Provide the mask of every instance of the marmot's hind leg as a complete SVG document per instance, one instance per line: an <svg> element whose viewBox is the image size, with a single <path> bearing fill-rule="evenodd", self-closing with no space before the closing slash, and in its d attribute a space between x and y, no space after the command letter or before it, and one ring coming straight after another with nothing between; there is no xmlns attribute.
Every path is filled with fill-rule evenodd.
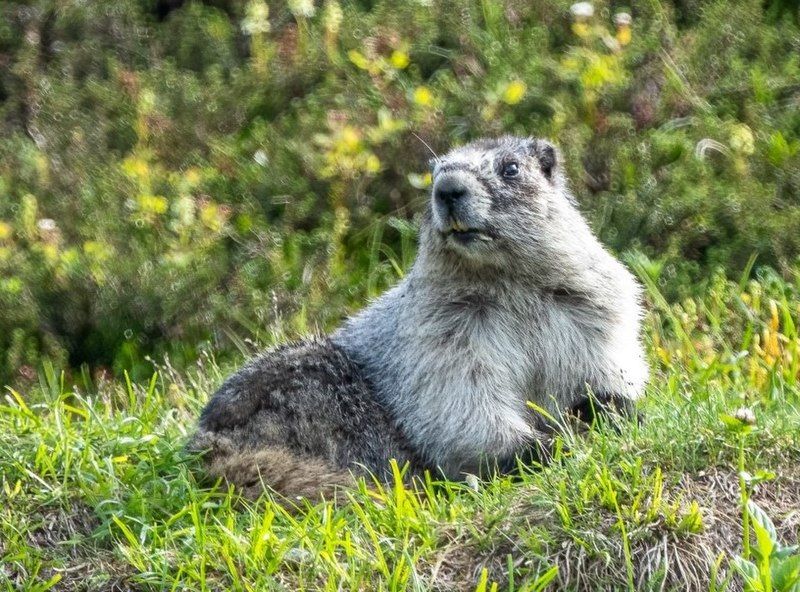
<svg viewBox="0 0 800 592"><path fill-rule="evenodd" d="M356 482L349 470L338 469L320 459L303 456L284 447L274 446L252 449L238 447L228 437L201 429L191 441L189 449L196 452L204 452L205 472L210 479L223 478L226 482L233 485L246 498L255 499L269 489L293 502L300 498L316 501L334 498L337 491L344 487L353 486Z"/></svg>

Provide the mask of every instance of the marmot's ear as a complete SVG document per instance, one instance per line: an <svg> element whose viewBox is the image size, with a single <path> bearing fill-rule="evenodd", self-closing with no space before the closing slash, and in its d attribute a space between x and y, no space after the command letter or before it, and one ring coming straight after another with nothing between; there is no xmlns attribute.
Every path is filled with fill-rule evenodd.
<svg viewBox="0 0 800 592"><path fill-rule="evenodd" d="M532 139L530 145L531 154L538 159L541 169L546 178L552 182L554 173L558 163L557 151L553 145L547 141L539 139Z"/></svg>

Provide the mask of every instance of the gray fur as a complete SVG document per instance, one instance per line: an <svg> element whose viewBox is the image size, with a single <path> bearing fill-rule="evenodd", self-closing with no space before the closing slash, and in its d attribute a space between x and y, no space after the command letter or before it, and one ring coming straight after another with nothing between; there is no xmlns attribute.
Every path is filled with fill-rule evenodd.
<svg viewBox="0 0 800 592"><path fill-rule="evenodd" d="M419 255L407 277L351 319L315 350L302 345L265 355L229 380L211 401L201 420L201 430L223 431L246 448L281 446L324 460L339 470L359 463L381 475L389 456L457 478L496 462L500 466L547 439L546 424L525 402L531 401L553 413L584 407L588 389L602 397L629 403L641 396L648 375L640 342L640 287L628 271L601 246L576 208L561 171L556 150L546 141L508 137L468 144L438 160L433 173L433 195L421 223ZM317 355L326 359L326 372L305 377L305 368ZM347 389L346 405L338 415L321 414L319 409L329 407ZM339 380L337 363L347 368ZM237 416L237 423L218 420ZM515 162L518 174L510 176Z"/></svg>

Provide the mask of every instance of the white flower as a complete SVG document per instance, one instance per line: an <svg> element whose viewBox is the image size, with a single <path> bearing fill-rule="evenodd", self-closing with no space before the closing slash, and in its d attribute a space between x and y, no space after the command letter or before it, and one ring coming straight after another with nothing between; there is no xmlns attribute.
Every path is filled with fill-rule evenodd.
<svg viewBox="0 0 800 592"><path fill-rule="evenodd" d="M632 22L632 18L630 14L626 12L619 12L614 15L613 20L615 24L620 27L625 26L630 26Z"/></svg>
<svg viewBox="0 0 800 592"><path fill-rule="evenodd" d="M290 10L294 15L308 18L313 17L316 11L315 5L313 0L288 0L287 4Z"/></svg>
<svg viewBox="0 0 800 592"><path fill-rule="evenodd" d="M269 15L269 6L262 0L252 0L247 5L245 18L242 20L241 27L244 32L250 35L268 33L270 30L270 24L268 19Z"/></svg>
<svg viewBox="0 0 800 592"><path fill-rule="evenodd" d="M326 30L332 33L338 33L339 29L344 17L342 9L336 0L329 0L325 5L323 16L323 22Z"/></svg>
<svg viewBox="0 0 800 592"><path fill-rule="evenodd" d="M259 149L254 153L253 158L256 163L262 166L266 166L268 162L268 156L264 150Z"/></svg>
<svg viewBox="0 0 800 592"><path fill-rule="evenodd" d="M756 425L756 418L753 410L747 407L743 407L736 410L734 414L735 418L744 424L749 425Z"/></svg>
<svg viewBox="0 0 800 592"><path fill-rule="evenodd" d="M51 232L56 230L57 226L56 222L52 219L48 218L42 218L37 221L36 225L39 230L45 232Z"/></svg>
<svg viewBox="0 0 800 592"><path fill-rule="evenodd" d="M570 7L570 12L575 19L581 20L585 20L591 18L594 14L594 8L590 2L577 2Z"/></svg>

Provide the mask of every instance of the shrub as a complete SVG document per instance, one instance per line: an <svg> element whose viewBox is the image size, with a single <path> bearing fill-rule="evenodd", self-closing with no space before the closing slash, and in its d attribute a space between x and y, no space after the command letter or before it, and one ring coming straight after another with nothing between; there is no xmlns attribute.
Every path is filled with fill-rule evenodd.
<svg viewBox="0 0 800 592"><path fill-rule="evenodd" d="M201 2L121 0L98 11L76 1L3 5L0 25L0 267L0 382L20 379L43 355L69 365L149 373L148 354L188 361L209 344L224 353L245 337L265 341L329 326L393 280L412 258L413 214L425 201L427 150L412 131L438 151L477 136L510 132L552 137L561 145L574 191L602 239L618 252L639 250L652 259L673 297L682 297L718 266L737 276L752 257L790 274L800 248L800 117L798 109L798 20L780 4L724 1L663 3L635 9L631 26L614 25L611 2L596 2L594 16L582 21L570 15L569 2L480 1L266 2L261 0Z"/></svg>

